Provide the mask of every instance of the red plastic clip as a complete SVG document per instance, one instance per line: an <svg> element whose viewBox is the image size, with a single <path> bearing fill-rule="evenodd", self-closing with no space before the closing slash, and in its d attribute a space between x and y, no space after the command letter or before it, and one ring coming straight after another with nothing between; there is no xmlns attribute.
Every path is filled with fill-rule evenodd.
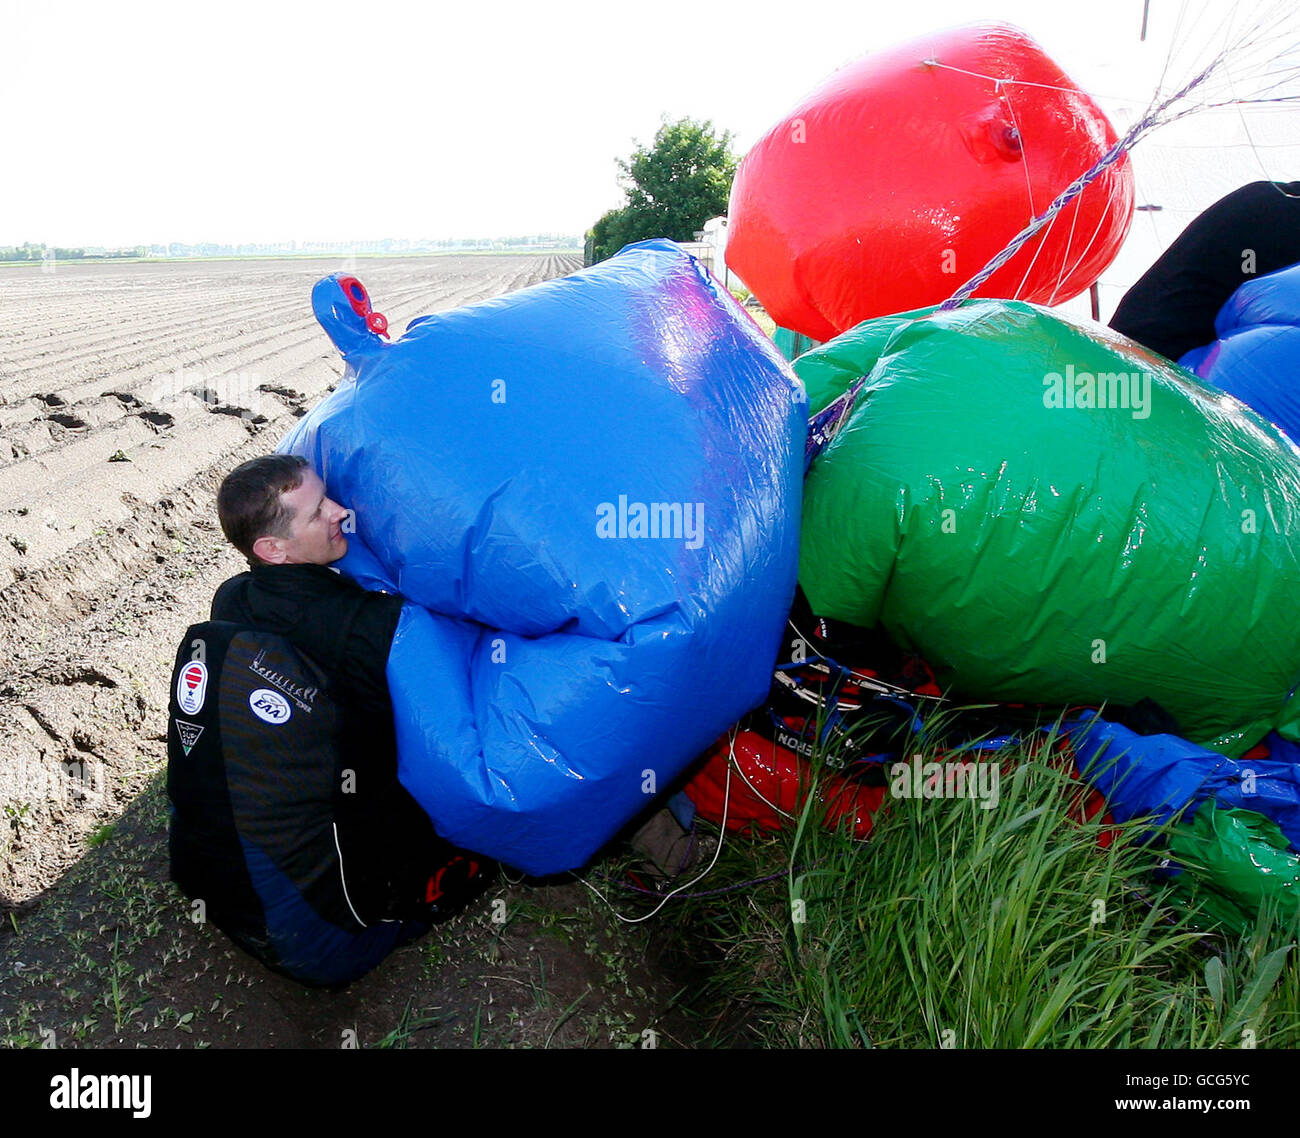
<svg viewBox="0 0 1300 1138"><path fill-rule="evenodd" d="M382 314L372 309L370 299L364 286L357 278L350 276L339 277L338 284L343 290L354 312L364 320L368 328L373 332L389 339L387 318Z"/></svg>

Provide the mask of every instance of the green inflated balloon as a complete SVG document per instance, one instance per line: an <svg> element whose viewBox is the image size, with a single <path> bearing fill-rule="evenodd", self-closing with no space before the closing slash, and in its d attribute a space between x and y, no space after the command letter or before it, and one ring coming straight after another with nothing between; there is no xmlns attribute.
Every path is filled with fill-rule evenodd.
<svg viewBox="0 0 1300 1138"><path fill-rule="evenodd" d="M805 486L800 581L816 613L870 627L880 622L897 641L928 659L951 689L971 698L1066 704L1135 703L1148 696L1173 714L1186 738L1237 756L1275 727L1290 739L1300 737L1300 530L1300 454L1278 431L1234 400L1104 327L1069 323L1032 304L977 300L947 313L923 312L867 322L795 361L815 411L868 375L850 420L813 465Z"/></svg>
<svg viewBox="0 0 1300 1138"><path fill-rule="evenodd" d="M1174 880L1174 892L1190 906L1238 934L1254 928L1262 907L1283 924L1292 924L1300 912L1300 857L1292 851L1277 824L1260 814L1240 809L1224 810L1208 799L1190 820L1171 827L1168 848L1170 856L1184 869Z"/></svg>

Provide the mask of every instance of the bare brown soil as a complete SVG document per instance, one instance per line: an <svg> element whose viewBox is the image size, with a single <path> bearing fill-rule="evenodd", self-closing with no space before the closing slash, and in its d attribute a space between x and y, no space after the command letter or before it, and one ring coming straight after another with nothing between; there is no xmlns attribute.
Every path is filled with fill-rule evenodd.
<svg viewBox="0 0 1300 1138"><path fill-rule="evenodd" d="M667 1019L671 983L626 959L626 946L608 940L613 923L580 886L500 885L479 908L404 950L343 993L310 992L270 974L233 948L218 931L189 925L182 897L167 881L164 771L168 679L175 646L188 624L205 617L214 587L244 566L220 536L213 504L218 482L237 462L272 449L291 424L338 383L342 362L310 312L310 286L345 265L332 261L231 262L0 267L0 921L0 1040L12 1045L167 1046L310 1046L373 1045L637 1045L647 1028L682 1041ZM575 270L577 257L465 256L349 262L397 336L413 316L486 298ZM505 900L505 923L487 917L492 900Z"/></svg>

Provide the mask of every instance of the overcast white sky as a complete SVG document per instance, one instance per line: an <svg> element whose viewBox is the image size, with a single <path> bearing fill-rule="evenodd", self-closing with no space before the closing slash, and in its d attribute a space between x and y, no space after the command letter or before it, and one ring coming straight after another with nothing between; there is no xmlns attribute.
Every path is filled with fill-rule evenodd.
<svg viewBox="0 0 1300 1138"><path fill-rule="evenodd" d="M664 0L651 4L494 2L345 4L329 0L228 0L220 4L0 0L0 104L5 108L0 186L0 244L123 245L176 241L362 240L382 237L497 236L535 232L582 232L605 210L621 203L614 160L653 136L662 116L707 118L733 132L739 154L837 66L900 39L977 19L1004 19L1027 29L1076 80L1093 92L1145 101L1158 74L1183 0L1151 0L1149 43L1138 44L1143 0L851 0L787 0L783 3Z"/></svg>

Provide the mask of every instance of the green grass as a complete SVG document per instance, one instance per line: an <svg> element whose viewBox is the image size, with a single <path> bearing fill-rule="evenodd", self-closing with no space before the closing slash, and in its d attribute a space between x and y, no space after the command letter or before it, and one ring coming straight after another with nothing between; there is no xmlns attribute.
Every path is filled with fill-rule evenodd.
<svg viewBox="0 0 1300 1138"><path fill-rule="evenodd" d="M750 315L769 338L775 337L776 326L775 322L767 313L765 309L759 308L755 309L747 309ZM739 304L744 305L750 298L752 294L747 288L733 287L729 290Z"/></svg>
<svg viewBox="0 0 1300 1138"><path fill-rule="evenodd" d="M1101 821L1083 822L1071 807L1080 786L1056 763L1019 754L1002 776L1000 800L992 810L971 799L887 799L869 843L821 827L811 804L785 834L756 841L730 837L722 868L705 883L710 888L787 868L781 880L734 895L686 902L677 911L684 936L706 938L714 948L714 970L703 1012L720 1017L717 1042L820 1047L1292 1047L1300 1045L1300 982L1295 953L1296 930L1262 916L1252 933L1241 938L1207 934L1188 911L1167 898L1152 874L1160 855L1135 824L1114 829L1110 847L1100 848Z"/></svg>
<svg viewBox="0 0 1300 1138"><path fill-rule="evenodd" d="M733 1044L821 1047L1300 1047L1300 978L1295 927L1262 918L1243 937L1206 933L1151 874L1161 856L1133 826L1117 827L1109 848L1100 848L1101 821L1081 822L1071 805L1079 786L1052 761L1008 754L996 809L968 800L890 799L869 842L857 842L821 827L812 806L783 835L727 838L715 869L687 893L696 893L775 874L777 879L713 897L676 899L643 925L618 923L603 900L571 883L543 888L504 881L476 919L445 927L412 949L429 984L447 967L460 967L481 998L451 1002L419 987L404 991L381 1027L371 1026L362 1046L420 1047L453 1032L446 1017L461 1007L456 1038L469 1046L614 1046ZM153 780L132 815L75 875L84 894L56 890L32 916L9 915L9 954L28 965L7 974L9 998L0 1014L0 1046L40 1046L48 1030L59 1045L124 1040L147 1046L201 1045L209 1032L256 1003L263 974L189 919L189 909L162 875L140 873L141 833L156 843L165 831L166 802L161 780ZM632 917L656 903L618 890L610 881L638 859L630 855L602 863L596 884L618 911ZM651 974L673 976L671 1002L649 990ZM210 972L226 983L191 993L184 984Z"/></svg>
<svg viewBox="0 0 1300 1138"><path fill-rule="evenodd" d="M104 845L111 840L115 832L116 826L112 823L106 823L95 828L87 837L86 841L88 846L92 848Z"/></svg>
<svg viewBox="0 0 1300 1138"><path fill-rule="evenodd" d="M427 1014L412 1015L412 1001L408 999L396 1026L372 1046L376 1049L408 1049L410 1039L418 1032L438 1025L441 1021L441 1017Z"/></svg>

